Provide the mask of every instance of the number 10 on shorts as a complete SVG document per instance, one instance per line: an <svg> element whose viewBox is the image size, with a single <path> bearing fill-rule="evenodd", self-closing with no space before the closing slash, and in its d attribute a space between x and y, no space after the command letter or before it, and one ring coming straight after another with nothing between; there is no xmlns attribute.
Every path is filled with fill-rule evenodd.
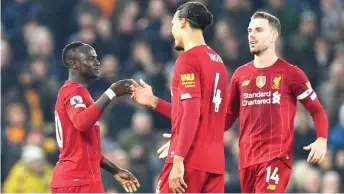
<svg viewBox="0 0 344 194"><path fill-rule="evenodd" d="M271 166L268 166L266 169L267 174L266 175L266 182L269 182L270 180L274 180L276 185L278 184L279 180L279 175L277 174L278 170L278 169L276 166L273 171L271 171ZM272 174L270 173L272 172Z"/></svg>

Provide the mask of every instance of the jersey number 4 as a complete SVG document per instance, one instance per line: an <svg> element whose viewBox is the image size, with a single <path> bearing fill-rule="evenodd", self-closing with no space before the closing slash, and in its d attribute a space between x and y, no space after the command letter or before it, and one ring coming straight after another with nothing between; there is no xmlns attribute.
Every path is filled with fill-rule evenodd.
<svg viewBox="0 0 344 194"><path fill-rule="evenodd" d="M63 148L63 134L62 134L63 132L61 122L59 118L58 114L55 110L55 125L56 135L57 143L60 148Z"/></svg>
<svg viewBox="0 0 344 194"><path fill-rule="evenodd" d="M219 112L219 107L222 101L221 94L221 90L217 88L218 86L219 79L220 75L219 73L216 73L214 85L214 93L213 98L212 100L215 105L215 112Z"/></svg>

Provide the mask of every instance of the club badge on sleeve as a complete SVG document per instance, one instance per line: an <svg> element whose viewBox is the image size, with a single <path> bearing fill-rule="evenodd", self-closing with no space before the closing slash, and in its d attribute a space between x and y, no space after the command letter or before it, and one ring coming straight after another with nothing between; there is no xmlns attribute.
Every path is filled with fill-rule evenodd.
<svg viewBox="0 0 344 194"><path fill-rule="evenodd" d="M73 96L70 100L70 104L73 105L79 104L83 104L83 100L81 96Z"/></svg>

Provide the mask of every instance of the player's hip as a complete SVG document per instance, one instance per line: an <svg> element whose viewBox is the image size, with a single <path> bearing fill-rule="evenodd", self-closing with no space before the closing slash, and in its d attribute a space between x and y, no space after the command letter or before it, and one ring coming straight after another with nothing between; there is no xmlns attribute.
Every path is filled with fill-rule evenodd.
<svg viewBox="0 0 344 194"><path fill-rule="evenodd" d="M282 152L280 153L276 153L272 154L266 153L268 154L255 155L255 157L252 157L252 155L243 154L239 154L239 170L242 169L250 167L255 165L259 165L263 164L268 163L277 159L281 160L286 165L291 169L292 167L292 153Z"/></svg>
<svg viewBox="0 0 344 194"><path fill-rule="evenodd" d="M186 190L187 193L223 193L224 191L224 174L222 174L210 173L205 171L192 168L185 166L184 176L184 180L188 186ZM173 164L169 163L165 163L164 167L158 179L156 190L156 193L170 193L172 192L170 188L169 187L169 183L168 178Z"/></svg>
<svg viewBox="0 0 344 194"><path fill-rule="evenodd" d="M51 186L51 192L54 193L102 193L106 192L104 190L103 184L100 182L96 182L94 183L82 184L78 185L68 186L55 187Z"/></svg>

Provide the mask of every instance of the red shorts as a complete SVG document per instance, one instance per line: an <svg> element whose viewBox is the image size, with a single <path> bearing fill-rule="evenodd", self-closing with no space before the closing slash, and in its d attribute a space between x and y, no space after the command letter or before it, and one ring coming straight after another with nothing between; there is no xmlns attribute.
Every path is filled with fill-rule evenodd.
<svg viewBox="0 0 344 194"><path fill-rule="evenodd" d="M242 193L283 193L287 186L290 178L291 170L288 165L286 165L283 161L278 158L274 159L264 163L258 164L239 170L240 177L241 189Z"/></svg>
<svg viewBox="0 0 344 194"><path fill-rule="evenodd" d="M187 185L187 189L184 191L187 193L224 193L224 175L222 174L215 174L209 173L202 171L185 167L184 176L184 180ZM169 174L172 168L172 164L170 162L169 164L165 164L163 169L158 180L156 191L156 193L172 193L171 189L169 187L169 182L168 180Z"/></svg>
<svg viewBox="0 0 344 194"><path fill-rule="evenodd" d="M104 188L102 183L93 183L95 184L90 184L77 186L63 187L55 188L51 188L51 192L54 193L105 193Z"/></svg>

